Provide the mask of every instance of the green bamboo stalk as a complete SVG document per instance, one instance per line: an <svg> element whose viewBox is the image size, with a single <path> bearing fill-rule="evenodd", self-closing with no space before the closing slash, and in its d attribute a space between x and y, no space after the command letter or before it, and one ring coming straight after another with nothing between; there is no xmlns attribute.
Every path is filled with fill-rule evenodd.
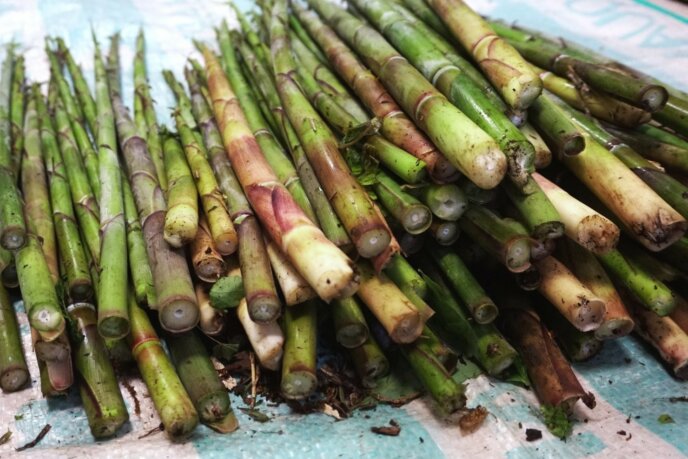
<svg viewBox="0 0 688 459"><path fill-rule="evenodd" d="M230 6L234 11L246 41L255 52L258 59L265 68L271 68L271 59L269 51L262 46L262 41L241 10L232 2L230 2Z"/></svg>
<svg viewBox="0 0 688 459"><path fill-rule="evenodd" d="M418 197L432 211L433 215L443 220L452 221L457 221L463 214L468 206L468 199L462 190L455 184L429 184L415 188L409 188L408 192Z"/></svg>
<svg viewBox="0 0 688 459"><path fill-rule="evenodd" d="M67 311L72 321L72 333L76 338L74 354L76 370L79 376L79 388L82 401L92 435L97 439L112 437L126 423L129 418L113 368L108 357L106 349L97 329L97 314L94 306L87 303L75 303L68 306Z"/></svg>
<svg viewBox="0 0 688 459"><path fill-rule="evenodd" d="M456 170L404 113L384 87L343 41L336 34L333 30L323 23L317 15L298 6L298 3L291 6L296 12L305 27L326 53L330 62L333 66L366 106L381 122L380 133L396 145L427 164L429 175L436 181L442 183L451 181L456 175Z"/></svg>
<svg viewBox="0 0 688 459"><path fill-rule="evenodd" d="M133 295L129 295L128 302L132 333L127 338L140 372L147 387L168 436L173 440L181 440L189 436L197 426L199 417L190 398L167 356L155 331L144 310L137 305Z"/></svg>
<svg viewBox="0 0 688 459"><path fill-rule="evenodd" d="M660 163L671 170L675 170L684 174L688 172L688 161L686 158L688 155L688 146L683 145L679 146L670 143L658 142L654 139L635 132L626 132L612 126L605 126L604 129L637 150L644 157Z"/></svg>
<svg viewBox="0 0 688 459"><path fill-rule="evenodd" d="M25 244L27 230L22 209L21 197L16 185L16 177L13 172L15 165L13 159L11 147L11 97L13 69L15 60L14 45L10 43L7 47L7 53L0 72L0 202L0 245L8 250L17 250Z"/></svg>
<svg viewBox="0 0 688 459"><path fill-rule="evenodd" d="M285 398L297 400L304 399L315 391L317 387L316 362L316 342L317 304L313 299L306 302L286 309L284 315L285 344L282 365L281 393Z"/></svg>
<svg viewBox="0 0 688 459"><path fill-rule="evenodd" d="M361 345L357 347L348 349L356 371L363 387L372 388L377 385L377 380L387 375L390 369L390 363L373 336L368 336L367 340Z"/></svg>
<svg viewBox="0 0 688 459"><path fill-rule="evenodd" d="M472 274L469 269L457 254L438 247L432 247L430 251L431 255L439 266L452 287L477 323L482 324L492 323L498 314L498 310L494 302L486 293Z"/></svg>
<svg viewBox="0 0 688 459"><path fill-rule="evenodd" d="M554 152L561 157L577 155L583 151L585 147L585 140L580 131L564 113L561 106L556 105L554 98L549 93L545 91L534 103L530 110L530 120L534 126L538 129Z"/></svg>
<svg viewBox="0 0 688 459"><path fill-rule="evenodd" d="M21 182L25 201L24 210L24 215L28 232L34 235L40 241L46 263L54 283L60 278L56 241L46 172L43 160L43 150L47 147L41 134L41 121L38 106L42 107L41 111L46 112L45 103L38 85L34 85L31 90L25 121L25 144L23 166L21 172Z"/></svg>
<svg viewBox="0 0 688 459"><path fill-rule="evenodd" d="M99 179L102 184L100 200L101 246L99 260L100 274L98 290L98 326L100 334L105 338L120 338L126 336L129 331L129 321L127 307L127 261L126 226L120 169L120 164L116 153L117 141L113 108L110 99L107 77L99 46L94 37L95 47L95 67L97 114L97 129L99 165Z"/></svg>
<svg viewBox="0 0 688 459"><path fill-rule="evenodd" d="M551 164L552 160L552 153L545 141L535 128L529 123L525 123L520 128L523 133L535 149L535 154L534 165L536 170L540 170L545 168Z"/></svg>
<svg viewBox="0 0 688 459"><path fill-rule="evenodd" d="M533 178L528 177L529 187L533 192L527 195L523 195L512 183L505 183L504 187L507 197L516 208L526 224L530 234L536 240L555 239L563 236L565 231L565 227L558 212L541 188Z"/></svg>
<svg viewBox="0 0 688 459"><path fill-rule="evenodd" d="M293 15L289 15L289 21L293 31L290 35L290 42L296 59L307 68L322 90L331 97L357 121L362 122L369 118L368 113L362 108L357 100L353 98L337 77L328 67L328 61L322 53L317 45L313 43L314 48L321 55L316 58L316 54L309 46L305 40L312 40L306 31L301 25L297 17ZM295 30L293 26L294 23L298 23L300 33Z"/></svg>
<svg viewBox="0 0 688 459"><path fill-rule="evenodd" d="M317 217L294 167L268 127L267 122L260 113L257 106L251 96L248 83L242 74L230 39L227 25L224 21L221 26L216 32L228 78L236 94L247 121L269 164L280 180L287 188L301 208L312 221L318 222Z"/></svg>
<svg viewBox="0 0 688 459"><path fill-rule="evenodd" d="M97 136L98 122L96 101L91 93L85 78L81 69L75 61L72 56L64 41L59 36L56 40L60 57L66 66L73 82L76 95L79 102L78 111L69 115L73 117L78 113L82 114L77 118L72 118L80 120L81 123L86 122L94 138Z"/></svg>
<svg viewBox="0 0 688 459"><path fill-rule="evenodd" d="M43 146L43 158L39 159L44 161L48 177L54 229L62 267L66 281L68 295L71 300L77 302L89 300L93 294L93 285L89 270L89 264L84 249L72 204L70 187L68 178L51 119L46 107L42 102L36 104L41 126L41 135ZM57 90L56 86L51 83L50 90ZM47 242L43 239L44 251Z"/></svg>
<svg viewBox="0 0 688 459"><path fill-rule="evenodd" d="M199 217L198 210L198 193L181 145L174 135L166 135L164 139L163 146L165 169L165 174L168 179L168 189L167 193L168 209L165 216L165 222L164 237L167 242L174 247L180 247L193 241L197 233Z"/></svg>
<svg viewBox="0 0 688 459"><path fill-rule="evenodd" d="M11 134L11 153L13 161L15 178L18 178L20 174L23 146L23 128L25 104L25 70L24 57L19 54L14 64L10 102L11 102L10 110Z"/></svg>
<svg viewBox="0 0 688 459"><path fill-rule="evenodd" d="M454 36L473 57L493 84L500 92L505 101L512 107L518 109L527 109L539 95L542 89L542 83L537 75L533 72L520 54L504 40L499 37L485 20L465 3L460 0L429 0L428 4L442 19L451 31Z"/></svg>
<svg viewBox="0 0 688 459"><path fill-rule="evenodd" d="M429 6L424 0L401 0L401 3L407 7L413 14L419 18L440 35L446 39L449 39L453 36L451 32L440 18Z"/></svg>
<svg viewBox="0 0 688 459"><path fill-rule="evenodd" d="M149 152L155 168L160 186L163 192L167 193L168 183L163 158L163 151L162 142L159 134L158 125L148 82L145 61L145 40L142 28L136 37L136 52L134 60L134 72L135 100L139 101L141 114L145 121L146 131L141 133L146 139Z"/></svg>
<svg viewBox="0 0 688 459"><path fill-rule="evenodd" d="M197 124L192 112L191 101L186 92L183 86L176 78L170 70L163 70L163 76L169 87L172 91L177 102L177 109L175 113L179 114L190 129L197 130L198 128Z"/></svg>
<svg viewBox="0 0 688 459"><path fill-rule="evenodd" d="M358 286L351 260L332 243L303 213L286 189L279 181L262 154L241 110L238 100L221 68L218 60L205 45L199 44L204 56L210 92L213 100L213 108L228 156L251 205L272 239L298 271L325 301L341 297L351 296Z"/></svg>
<svg viewBox="0 0 688 459"><path fill-rule="evenodd" d="M646 124L637 127L635 130L636 136L640 135L645 136L648 140L653 139L662 143L668 143L688 150L688 141L685 140L665 130L650 124Z"/></svg>
<svg viewBox="0 0 688 459"><path fill-rule="evenodd" d="M533 171L534 149L521 133L498 107L494 105L478 85L464 72L443 55L425 35L401 14L396 12L392 4L386 0L363 1L355 0L355 4L392 44L398 48L405 57L455 105L477 125L493 138L507 157L509 170L508 174L512 181L520 187L525 187L528 173ZM509 94L515 94L510 87Z"/></svg>
<svg viewBox="0 0 688 459"><path fill-rule="evenodd" d="M171 357L181 381L195 407L201 421L205 424L212 424L220 421L231 413L231 404L227 390L221 381L200 338L194 330L182 334L167 336L166 341L169 346Z"/></svg>
<svg viewBox="0 0 688 459"><path fill-rule="evenodd" d="M202 142L185 123L181 115L175 113L175 119L186 157L197 187L203 209L208 219L209 227L214 240L219 252L226 256L236 252L238 242L235 229L231 219L225 202L219 189L217 181L208 162L206 149Z"/></svg>
<svg viewBox="0 0 688 459"><path fill-rule="evenodd" d="M279 1L275 3L271 24L272 49L277 87L287 115L298 135L307 156L327 196L360 255L367 258L376 256L388 247L391 237L383 223L376 213L368 195L353 177L339 151L335 137L302 93L292 74L296 64L290 50L285 24L287 15L285 2Z"/></svg>
<svg viewBox="0 0 688 459"><path fill-rule="evenodd" d="M685 218L688 218L688 187L669 175L661 168L644 158L635 150L621 139L603 129L593 120L574 110L569 109L565 111L576 124L587 133L597 142L604 146L617 157L674 209Z"/></svg>
<svg viewBox="0 0 688 459"><path fill-rule="evenodd" d="M316 43L315 43L301 23L298 17L290 14L288 18L290 29L290 34L300 41L308 50L322 65L327 66L328 64L328 60ZM269 16L269 10L264 10L264 16L267 12ZM334 75L330 73L330 77ZM327 67L323 67L328 70Z"/></svg>
<svg viewBox="0 0 688 459"><path fill-rule="evenodd" d="M504 219L498 216L488 209L481 207L471 206L459 221L460 228L474 241L511 271L516 273L526 271L530 266L531 243L528 234L517 230Z"/></svg>
<svg viewBox="0 0 688 459"><path fill-rule="evenodd" d="M645 111L588 87L582 87L549 71L533 67L543 82L544 88L563 100L568 104L577 109L588 113L596 118L621 126L632 128L650 121L651 115Z"/></svg>
<svg viewBox="0 0 688 459"><path fill-rule="evenodd" d="M73 95L69 86L62 73L61 67L56 55L46 47L46 53L49 59L52 74L57 83L62 102L70 123L74 140L82 159L93 194L97 203L100 198L101 183L99 176L99 164L98 155L89 137L85 127L81 106L93 105L93 119L88 121L94 137L96 136L95 129L96 123L95 116L95 104L81 72L59 37L57 41L61 58L66 62L75 85L76 92L79 104ZM100 257L94 257L97 261ZM91 109L83 109L87 111Z"/></svg>
<svg viewBox="0 0 688 459"><path fill-rule="evenodd" d="M421 276L411 264L400 254L396 254L391 260L385 268L385 272L400 289L410 298L412 292L422 299L426 299L428 291L427 285Z"/></svg>
<svg viewBox="0 0 688 459"><path fill-rule="evenodd" d="M13 305L5 288L0 285L0 388L5 392L13 392L21 389L26 383L29 380L30 376L23 352L19 329Z"/></svg>
<svg viewBox="0 0 688 459"><path fill-rule="evenodd" d="M603 255L597 255L599 260L605 268L608 273L620 284L630 291L637 300L646 308L661 316L665 316L671 313L676 303L674 295L668 287L662 282L658 280L650 273L645 271L638 266L631 263L627 260L623 253L615 249Z"/></svg>
<svg viewBox="0 0 688 459"><path fill-rule="evenodd" d="M164 196L157 179L155 167L149 154L145 140L137 134L136 127L116 90L111 88L110 94L117 124L117 132L136 206L141 224L157 299L156 308L159 313L161 324L167 331L182 332L192 328L198 323L198 311L188 266L182 252L171 247L164 241L164 219L167 208Z"/></svg>
<svg viewBox="0 0 688 459"><path fill-rule="evenodd" d="M372 188L375 190L376 195L380 202L394 218L398 220L406 231L410 234L419 234L424 232L429 228L432 221L432 214L429 208L423 204L410 194L406 193L394 179L382 171L379 171L376 175L376 181Z"/></svg>
<svg viewBox="0 0 688 459"><path fill-rule="evenodd" d="M331 308L332 316L337 342L344 347L350 349L365 345L369 338L369 333L367 324L359 303L354 297L333 301Z"/></svg>
<svg viewBox="0 0 688 459"><path fill-rule="evenodd" d="M507 161L495 142L455 107L414 68L404 59L399 58L399 53L390 46L381 35L351 15L333 5L320 0L313 0L309 2L351 47L361 55L402 107L427 134L439 149L452 163L460 171L482 188L492 188L500 182L506 171Z"/></svg>
<svg viewBox="0 0 688 459"><path fill-rule="evenodd" d="M281 131L293 160L298 174L314 210L317 216L317 220L328 239L332 241L346 252L350 251L352 243L344 227L340 221L324 191L308 159L296 133L286 115L271 76L259 63L256 57L248 46L240 43L239 48L242 57L252 71L249 75L255 76L257 82L263 95L269 104L275 123L282 127Z"/></svg>

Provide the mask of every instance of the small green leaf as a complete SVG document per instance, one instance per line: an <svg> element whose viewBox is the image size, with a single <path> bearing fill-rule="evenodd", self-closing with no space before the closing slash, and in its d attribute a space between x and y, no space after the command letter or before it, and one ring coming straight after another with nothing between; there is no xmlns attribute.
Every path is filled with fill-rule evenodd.
<svg viewBox="0 0 688 459"><path fill-rule="evenodd" d="M264 413L256 409L240 408L239 409L239 410L246 414L254 420L258 422L263 423L270 421L270 417Z"/></svg>
<svg viewBox="0 0 688 459"><path fill-rule="evenodd" d="M23 419L23 415L19 414L17 415L15 415L14 418L17 422L18 421Z"/></svg>
<svg viewBox="0 0 688 459"><path fill-rule="evenodd" d="M561 439L565 439L571 433L573 425L566 412L563 407L556 407L545 405L541 406L541 412L543 416L545 425L551 433Z"/></svg>
<svg viewBox="0 0 688 459"><path fill-rule="evenodd" d="M664 413L659 416L658 419L657 419L660 424L666 424L675 423L674 419L668 414Z"/></svg>
<svg viewBox="0 0 688 459"><path fill-rule="evenodd" d="M0 446L9 442L12 436L12 433L9 429L6 433L1 436L0 437Z"/></svg>

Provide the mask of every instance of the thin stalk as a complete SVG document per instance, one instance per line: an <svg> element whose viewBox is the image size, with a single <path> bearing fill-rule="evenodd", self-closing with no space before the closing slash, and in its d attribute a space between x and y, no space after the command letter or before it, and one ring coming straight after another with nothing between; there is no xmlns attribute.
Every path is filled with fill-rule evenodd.
<svg viewBox="0 0 688 459"><path fill-rule="evenodd" d="M13 392L21 389L26 383L30 377L23 351L15 310L7 292L4 287L0 286L0 388L5 392Z"/></svg>
<svg viewBox="0 0 688 459"><path fill-rule="evenodd" d="M226 324L224 312L212 306L209 294L208 287L199 281L195 286L196 301L199 308L199 321L198 328L207 336L213 337L223 334Z"/></svg>
<svg viewBox="0 0 688 459"><path fill-rule="evenodd" d="M163 150L161 138L159 133L157 121L149 86L145 62L145 40L142 28L136 37L136 52L134 60L134 72L135 100L139 101L141 111L145 122L146 130L141 135L145 136L147 142L148 150L156 170L158 181L163 192L167 192L168 184L163 157ZM137 117L141 117L140 113Z"/></svg>
<svg viewBox="0 0 688 459"><path fill-rule="evenodd" d="M317 386L316 363L316 339L317 317L317 303L312 300L286 309L284 315L285 340L282 366L281 393L286 399L299 400L306 398L316 390Z"/></svg>
<svg viewBox="0 0 688 459"><path fill-rule="evenodd" d="M23 55L18 55L14 64L12 79L12 86L10 99L11 145L11 153L14 169L13 173L16 179L20 176L23 146L23 130L25 103L25 63Z"/></svg>
<svg viewBox="0 0 688 459"><path fill-rule="evenodd" d="M287 115L298 135L307 156L327 196L360 255L367 258L376 256L388 247L391 237L383 223L374 210L373 205L364 189L356 182L339 150L336 138L305 97L295 79L296 63L290 51L289 41L286 29L286 2L282 0L276 2L272 16L271 27L272 50L277 88Z"/></svg>
<svg viewBox="0 0 688 459"><path fill-rule="evenodd" d="M73 58L69 50L63 40L59 36L56 40L60 59L64 62L74 83L75 92L80 104L74 107L78 107L78 111L70 114L71 117L78 113L82 114L77 118L81 123L86 122L94 138L97 136L98 123L97 118L97 105L96 101L91 93L84 76L80 68Z"/></svg>
<svg viewBox="0 0 688 459"><path fill-rule="evenodd" d="M672 170L678 171L684 174L688 172L688 146L683 145L679 146L672 144L657 141L650 137L644 136L635 132L630 132L621 130L612 126L605 126L604 129L625 143L631 146L646 158L650 160L655 161Z"/></svg>
<svg viewBox="0 0 688 459"><path fill-rule="evenodd" d="M389 361L372 335L369 335L365 342L360 346L348 349L356 371L363 387L372 388L376 386L378 379L384 377L389 373L390 367Z"/></svg>
<svg viewBox="0 0 688 459"><path fill-rule="evenodd" d="M409 188L408 192L417 197L432 211L433 215L440 219L450 221L457 221L463 214L468 206L468 200L461 188L454 184L429 184L415 188Z"/></svg>
<svg viewBox="0 0 688 459"><path fill-rule="evenodd" d="M78 338L74 349L75 365L79 378L79 388L82 401L92 435L97 439L112 437L126 423L129 418L115 374L102 339L98 333L97 326L97 316L95 308L92 304L84 303L74 303L66 309L72 321L73 334Z"/></svg>
<svg viewBox="0 0 688 459"><path fill-rule="evenodd" d="M457 254L438 247L432 247L430 251L431 255L439 266L452 287L477 323L482 324L492 323L498 314L498 310L494 302L486 293L472 274L469 269Z"/></svg>
<svg viewBox="0 0 688 459"><path fill-rule="evenodd" d="M142 377L146 385L167 434L173 440L180 440L189 436L197 426L199 417L190 398L167 356L155 331L145 311L137 305L133 296L129 295L128 302L132 333L128 336L128 341Z"/></svg>
<svg viewBox="0 0 688 459"><path fill-rule="evenodd" d="M430 178L439 183L451 182L456 176L456 170L406 115L380 82L331 28L324 24L317 15L294 4L292 6L301 21L328 56L329 61L366 106L381 122L380 133L399 147L426 163Z"/></svg>
<svg viewBox="0 0 688 459"><path fill-rule="evenodd" d="M198 210L198 193L181 145L173 135L167 135L163 144L165 174L168 179L168 189L167 193L168 209L165 215L164 239L171 245L178 248L193 241L197 234L199 217Z"/></svg>
<svg viewBox="0 0 688 459"><path fill-rule="evenodd" d="M316 297L317 295L315 291L293 266L286 257L273 242L266 239L265 244L271 265L276 277L286 305L291 306L298 304Z"/></svg>
<svg viewBox="0 0 688 459"><path fill-rule="evenodd" d="M510 201L516 208L525 223L530 234L535 240L556 239L564 235L565 231L565 226L556 208L550 200L547 195L533 178L529 176L528 181L529 185L528 188L533 191L529 195L524 195L511 183L505 183L504 187L507 196Z"/></svg>
<svg viewBox="0 0 688 459"><path fill-rule="evenodd" d="M126 336L129 331L129 320L127 306L127 262L126 227L120 168L120 163L116 153L117 143L114 114L109 92L108 81L99 46L96 41L95 61L97 116L97 137L99 164L99 180L102 185L100 199L101 246L99 260L100 274L98 291L98 326L100 334L105 338L120 338Z"/></svg>
<svg viewBox="0 0 688 459"><path fill-rule="evenodd" d="M529 123L525 123L520 128L525 137L533 146L535 150L534 166L536 170L544 169L551 164L552 158L552 153L545 141L535 128Z"/></svg>
<svg viewBox="0 0 688 459"><path fill-rule="evenodd" d="M529 119L542 135L555 153L560 157L574 156L583 152L586 146L585 139L580 132L580 130L570 119L565 113L561 106L556 103L554 98L547 92L546 92L535 101L530 111L531 115Z"/></svg>
<svg viewBox="0 0 688 459"><path fill-rule="evenodd" d="M22 200L16 184L16 177L14 173L15 166L11 148L11 101L12 77L15 58L13 45L9 45L0 72L0 140L0 179L0 245L7 250L16 250L22 247L26 242L27 230L22 209Z"/></svg>
<svg viewBox="0 0 688 459"><path fill-rule="evenodd" d="M367 324L359 303L354 297L338 300L332 303L331 310L337 342L344 347L350 349L363 346L369 338L369 333Z"/></svg>
<svg viewBox="0 0 688 459"><path fill-rule="evenodd" d="M376 181L373 188L381 204L393 217L399 221L405 230L410 234L419 234L424 232L429 228L432 221L432 214L430 209L410 194L406 193L394 179L382 171L379 171L376 176Z"/></svg>
<svg viewBox="0 0 688 459"><path fill-rule="evenodd" d="M352 251L352 243L344 227L340 221L318 180L313 168L308 160L296 133L286 115L271 76L259 63L252 51L245 44L239 44L239 49L243 59L251 69L252 73L247 75L255 76L257 83L271 110L275 124L281 126L281 131L307 195L317 216L318 221L328 239L332 241L346 252Z"/></svg>

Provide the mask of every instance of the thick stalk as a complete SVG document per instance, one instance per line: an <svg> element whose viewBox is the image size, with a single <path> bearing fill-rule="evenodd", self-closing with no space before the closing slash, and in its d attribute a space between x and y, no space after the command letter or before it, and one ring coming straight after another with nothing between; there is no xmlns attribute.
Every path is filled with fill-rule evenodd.
<svg viewBox="0 0 688 459"><path fill-rule="evenodd" d="M447 184L441 185L429 184L416 188L411 188L407 191L416 196L426 205L427 205L434 215L440 219L450 221L457 221L463 214L468 206L468 200L461 188L454 184Z"/></svg>
<svg viewBox="0 0 688 459"><path fill-rule="evenodd" d="M15 178L19 177L21 168L23 145L23 130L25 103L25 70L24 57L19 55L14 64L10 102L11 142L11 153L13 164L13 171Z"/></svg>
<svg viewBox="0 0 688 459"><path fill-rule="evenodd" d="M594 294L605 302L605 313L603 321L594 333L595 337L600 340L625 336L633 330L634 324L620 296L609 277L595 255L570 240L565 240L561 248L562 253L565 254L564 260L576 277Z"/></svg>
<svg viewBox="0 0 688 459"><path fill-rule="evenodd" d="M198 193L182 148L178 140L173 135L168 135L165 139L163 145L165 172L168 182L167 200L168 204L168 209L165 215L164 239L171 245L178 248L193 241L198 230Z"/></svg>
<svg viewBox="0 0 688 459"><path fill-rule="evenodd" d="M210 283L216 282L224 273L226 269L225 263L221 255L216 248L207 225L205 218L201 218L195 238L192 243L190 252L192 264L196 275L200 280Z"/></svg>
<svg viewBox="0 0 688 459"><path fill-rule="evenodd" d="M0 387L3 392L13 392L21 389L26 383L30 377L23 351L17 320L13 305L4 287L0 286Z"/></svg>
<svg viewBox="0 0 688 459"><path fill-rule="evenodd" d="M183 332L192 328L198 323L198 307L196 303L190 274L184 255L179 249L174 249L164 241L164 220L167 207L163 193L159 186L154 165L150 157L145 141L136 132L136 127L123 104L117 91L111 89L112 102L117 122L117 132L119 140L141 225L157 298L156 309L158 310L161 324L166 330L173 332Z"/></svg>
<svg viewBox="0 0 688 459"><path fill-rule="evenodd" d="M137 305L131 294L128 300L132 334L127 338L142 377L146 385L167 434L173 440L180 440L189 436L198 425L198 414L183 385L170 362L152 325L144 310Z"/></svg>
<svg viewBox="0 0 688 459"><path fill-rule="evenodd" d="M126 227L119 160L116 153L117 141L113 109L110 97L107 77L99 46L96 41L95 58L97 122L97 137L99 164L99 178L101 185L100 200L101 246L99 260L100 274L98 291L98 326L100 334L105 338L120 338L126 336L129 331L129 321L127 303L127 260Z"/></svg>
<svg viewBox="0 0 688 459"><path fill-rule="evenodd" d="M317 302L312 300L286 309L284 315L285 344L282 365L281 393L286 399L299 400L306 398L317 389L316 361Z"/></svg>
<svg viewBox="0 0 688 459"><path fill-rule="evenodd" d="M308 160L296 133L286 115L271 76L259 63L252 51L245 44L239 44L239 49L244 60L253 72L247 76L255 76L258 85L269 106L275 122L279 126L295 165L299 176L325 235L339 247L347 253L352 250L352 243L344 227L340 221Z"/></svg>
<svg viewBox="0 0 688 459"><path fill-rule="evenodd" d="M536 173L531 176L543 191L558 213L564 226L565 234L571 239L586 249L597 254L607 253L615 247L620 237L620 230L614 223L593 209L578 200L540 174Z"/></svg>
<svg viewBox="0 0 688 459"><path fill-rule="evenodd" d="M518 231L505 220L484 207L471 206L459 221L460 228L475 242L495 257L512 272L523 272L530 267L531 242L527 232Z"/></svg>
<svg viewBox="0 0 688 459"><path fill-rule="evenodd" d="M290 50L288 37L286 31L286 2L278 0L275 4L271 24L272 51L277 88L288 118L296 131L307 156L327 196L360 255L367 258L374 257L386 249L389 244L391 236L374 210L373 205L364 189L356 182L339 150L336 138L302 93L294 75L296 64Z"/></svg>
<svg viewBox="0 0 688 459"><path fill-rule="evenodd" d="M353 16L334 5L321 0L311 0L310 3L350 46L359 53L369 67L379 78L402 107L427 134L437 147L452 163L460 171L479 186L488 189L492 188L500 182L507 170L507 161L496 142L487 135L453 105L428 81L375 31Z"/></svg>
<svg viewBox="0 0 688 459"><path fill-rule="evenodd" d="M549 256L535 263L541 275L541 281L538 290L571 324L579 330L585 332L592 331L598 328L605 318L605 302L591 291L563 264L553 257Z"/></svg>
<svg viewBox="0 0 688 459"><path fill-rule="evenodd" d="M68 306L67 311L72 321L73 334L78 338L75 344L74 357L76 370L79 376L79 388L82 401L92 435L97 439L105 438L113 436L129 418L113 368L108 357L106 349L97 329L97 316L95 308L92 304L84 303L76 303Z"/></svg>
<svg viewBox="0 0 688 459"><path fill-rule="evenodd" d="M333 30L323 23L318 16L301 8L295 3L292 7L296 12L304 25L326 53L331 64L353 90L370 111L381 121L380 131L388 140L427 164L429 175L435 182L446 183L456 177L456 170L404 113L381 83L336 34Z"/></svg>
<svg viewBox="0 0 688 459"><path fill-rule="evenodd" d="M392 340L398 343L411 343L419 337L423 328L424 320L417 308L387 276L381 273L377 274L366 264L362 262L357 265L361 274L361 285L358 292L358 296L383 326Z"/></svg>
<svg viewBox="0 0 688 459"><path fill-rule="evenodd" d="M279 370L284 348L284 335L278 321L260 323L252 321L249 315L246 300L242 299L237 309L237 315L251 344L251 347L256 354L260 363L263 367L273 371Z"/></svg>
<svg viewBox="0 0 688 459"><path fill-rule="evenodd" d="M476 125L496 141L507 158L508 164L508 176L516 185L528 192L525 187L528 174L533 171L534 149L521 133L498 107L494 105L482 89L464 72L450 61L412 22L396 11L391 3L386 0L374 0L370 1L354 0L356 6L409 61ZM516 91L512 84L508 89L510 96ZM532 98L538 97L540 86L532 95ZM486 58L494 64L498 59ZM499 47L498 42L489 45L490 50L494 44ZM539 78L535 76L536 82L540 84ZM527 108L531 101L526 104L522 108ZM512 72L517 73L517 67Z"/></svg>
<svg viewBox="0 0 688 459"><path fill-rule="evenodd" d="M190 331L183 334L167 337L166 341L169 346L171 357L181 381L195 407L201 422L205 424L218 422L227 416L231 411L231 404L227 390L220 379L213 365L202 341L195 331Z"/></svg>
<svg viewBox="0 0 688 459"><path fill-rule="evenodd" d="M0 245L7 250L17 250L25 244L27 236L27 230L22 209L22 200L17 186L11 147L11 103L10 99L11 95L13 69L15 58L13 45L9 45L0 72Z"/></svg>
<svg viewBox="0 0 688 459"><path fill-rule="evenodd" d="M220 67L217 59L207 48L203 47L209 86L213 101L213 107L229 158L249 201L272 239L282 250L299 272L325 301L340 297L350 296L357 289L357 279L350 260L307 218L270 168L248 126L237 99Z"/></svg>

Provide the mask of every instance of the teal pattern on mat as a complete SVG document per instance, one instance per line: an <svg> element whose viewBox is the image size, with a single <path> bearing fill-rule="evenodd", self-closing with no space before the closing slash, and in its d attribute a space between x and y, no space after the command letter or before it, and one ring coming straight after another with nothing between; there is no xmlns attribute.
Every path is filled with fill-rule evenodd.
<svg viewBox="0 0 688 459"><path fill-rule="evenodd" d="M216 459L225 458L231 450L231 457L254 458L272 457L289 458L330 458L355 459L368 457L378 459L403 457L429 459L444 457L424 427L403 410L381 404L372 410L354 412L350 418L339 421L324 414L296 415L285 403L278 407L262 408L272 418L269 422L259 423L235 408L244 405L240 398L232 397L233 404L241 428L232 434L223 436L215 434L205 427L199 427L200 435L194 435L192 442L200 458ZM391 418L397 421L401 428L399 435L395 437L371 433L371 427L388 425Z"/></svg>
<svg viewBox="0 0 688 459"><path fill-rule="evenodd" d="M666 375L672 371L664 367L656 354L634 338L607 342L602 352L589 362L579 364L575 367L590 384L597 394L621 412L626 413L634 421L652 432L665 441L671 444L684 454L688 456L688 436L685 427L688 423L688 410L685 402L671 403L670 397L686 396L686 384ZM676 423L662 424L656 419L663 414L669 414Z"/></svg>

